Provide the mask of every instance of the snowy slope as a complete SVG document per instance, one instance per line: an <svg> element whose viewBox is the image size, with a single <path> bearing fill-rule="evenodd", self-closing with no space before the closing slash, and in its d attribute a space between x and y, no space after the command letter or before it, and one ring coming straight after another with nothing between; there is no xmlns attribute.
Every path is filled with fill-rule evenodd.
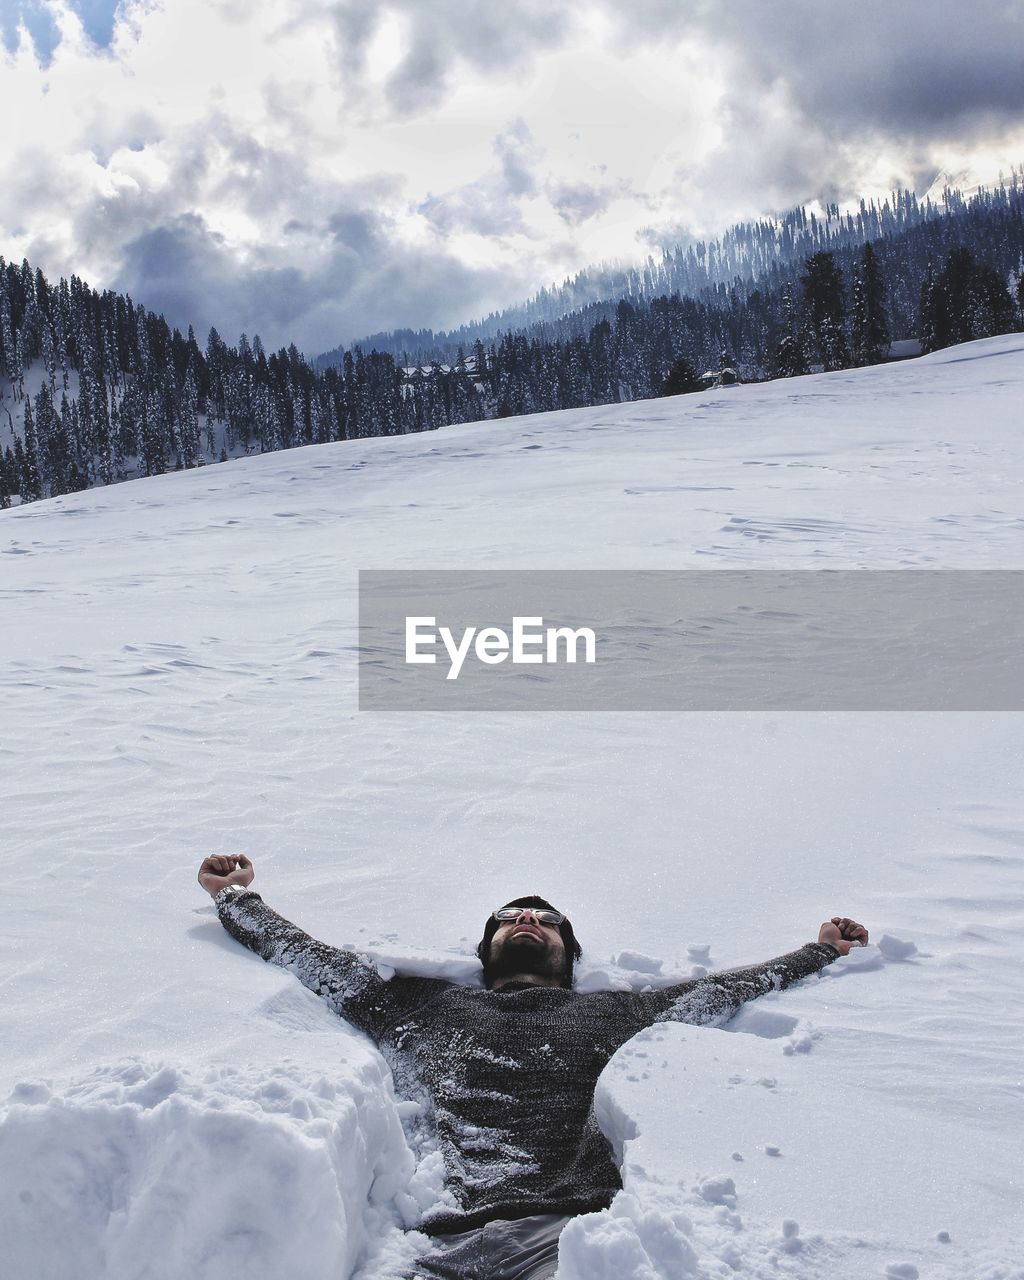
<svg viewBox="0 0 1024 1280"><path fill-rule="evenodd" d="M610 1212L577 1220L562 1241L562 1280L851 1275L946 1280L1024 1278L1020 936L1024 921L1024 732L1018 716L957 714L357 715L355 581L358 568L1024 568L1023 337L1016 334L893 366L273 454L87 492L0 513L3 811L0 1004L0 1276L228 1279L392 1277L414 1243L400 1232L439 1191L437 1160L408 1148L380 1058L308 993L226 937L194 875L205 852L247 850L267 901L325 941L357 944L402 967L476 980L471 952L489 909L519 892L542 892L571 913L585 949L584 984L629 983L765 958L804 942L835 911L862 918L881 942L787 992L758 1001L726 1031L660 1026L624 1048L602 1077L597 1105L610 1136L624 1149L626 1189Z"/></svg>

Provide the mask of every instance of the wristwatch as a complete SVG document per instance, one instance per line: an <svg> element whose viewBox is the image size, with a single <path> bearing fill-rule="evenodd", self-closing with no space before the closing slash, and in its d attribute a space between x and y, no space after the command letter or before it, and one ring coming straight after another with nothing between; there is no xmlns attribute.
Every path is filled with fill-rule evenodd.
<svg viewBox="0 0 1024 1280"><path fill-rule="evenodd" d="M217 893L215 897L219 898L222 894L231 893L236 894L242 892L248 892L250 887L234 883L222 887Z"/></svg>

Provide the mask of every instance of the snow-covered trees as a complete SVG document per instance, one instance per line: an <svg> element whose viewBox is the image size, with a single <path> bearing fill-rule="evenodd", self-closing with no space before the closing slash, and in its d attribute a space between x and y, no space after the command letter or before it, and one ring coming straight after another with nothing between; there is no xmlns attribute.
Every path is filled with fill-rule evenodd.
<svg viewBox="0 0 1024 1280"><path fill-rule="evenodd" d="M846 323L843 276L836 264L832 253L822 252L807 259L804 274L800 277L807 320L807 328L812 351L825 371L839 370L849 365L849 350L846 334Z"/></svg>
<svg viewBox="0 0 1024 1280"><path fill-rule="evenodd" d="M803 337L791 286L784 286L782 293L782 322L781 335L775 348L770 371L774 377L789 377L805 375L810 371L805 354Z"/></svg>
<svg viewBox="0 0 1024 1280"><path fill-rule="evenodd" d="M853 362L857 365L870 365L878 363L886 357L890 344L889 326L886 308L886 288L877 256L870 242L862 247L859 267L854 282L852 316L852 346Z"/></svg>
<svg viewBox="0 0 1024 1280"><path fill-rule="evenodd" d="M20 440L16 440L16 456L19 464L20 494L23 503L37 500L43 496L43 487L40 463L40 455L33 414L30 401L26 399L23 426L24 443Z"/></svg>
<svg viewBox="0 0 1024 1280"><path fill-rule="evenodd" d="M990 267L979 264L969 249L960 247L950 252L940 273L933 280L929 278L922 293L921 314L922 348L925 352L1014 329L1016 320L1014 300L1005 279Z"/></svg>
<svg viewBox="0 0 1024 1280"><path fill-rule="evenodd" d="M703 385L692 365L684 357L680 357L673 364L661 388L661 395L666 396L691 393L701 390Z"/></svg>

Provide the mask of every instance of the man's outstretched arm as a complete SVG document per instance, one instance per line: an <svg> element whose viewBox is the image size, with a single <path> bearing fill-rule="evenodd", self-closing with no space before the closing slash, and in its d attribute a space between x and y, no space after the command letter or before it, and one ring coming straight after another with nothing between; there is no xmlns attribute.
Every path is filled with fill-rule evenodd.
<svg viewBox="0 0 1024 1280"><path fill-rule="evenodd" d="M290 970L303 984L323 998L335 1011L371 1034L392 1014L405 984L393 984L382 978L368 958L319 942L269 907L250 887L255 876L252 862L244 855L212 855L203 860L198 873L199 882L213 898L222 924L234 938L267 961Z"/></svg>
<svg viewBox="0 0 1024 1280"><path fill-rule="evenodd" d="M868 930L850 918L837 916L821 925L817 941L758 965L711 974L640 996L654 1020L674 1020L701 1025L722 1025L732 1017L745 1002L774 990L780 990L819 971L855 946L867 945Z"/></svg>

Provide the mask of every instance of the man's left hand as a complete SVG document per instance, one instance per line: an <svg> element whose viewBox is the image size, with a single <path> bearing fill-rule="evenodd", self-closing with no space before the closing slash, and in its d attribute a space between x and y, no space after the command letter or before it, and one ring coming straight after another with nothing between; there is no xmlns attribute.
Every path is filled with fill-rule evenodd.
<svg viewBox="0 0 1024 1280"><path fill-rule="evenodd" d="M249 886L254 878L254 869L251 861L245 854L233 854L229 855L212 855L204 858L198 873L199 884L214 898L222 888L230 885Z"/></svg>
<svg viewBox="0 0 1024 1280"><path fill-rule="evenodd" d="M869 938L868 931L864 926L849 918L837 916L822 924L819 933L818 942L832 945L843 955L847 955L853 946L866 946Z"/></svg>

